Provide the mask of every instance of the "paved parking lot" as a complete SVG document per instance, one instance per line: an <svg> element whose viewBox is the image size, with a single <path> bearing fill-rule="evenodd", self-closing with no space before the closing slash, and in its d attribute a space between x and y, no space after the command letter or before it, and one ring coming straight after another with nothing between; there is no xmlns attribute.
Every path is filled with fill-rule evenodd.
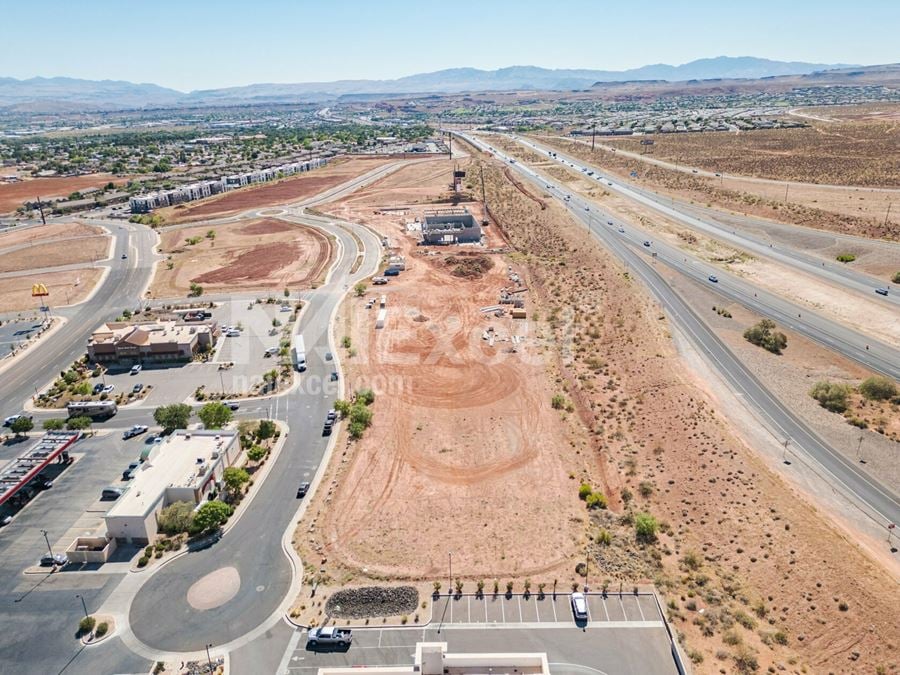
<svg viewBox="0 0 900 675"><path fill-rule="evenodd" d="M503 594L495 595L488 593L482 599L470 594L449 599L445 596L433 604L432 624L440 625L471 624L574 624L568 593L548 594L541 598L536 593L526 597L520 594L507 595ZM589 624L597 623L622 624L635 622L660 624L663 620L653 595L609 594L605 597L598 593L591 593L587 595Z"/></svg>
<svg viewBox="0 0 900 675"><path fill-rule="evenodd" d="M153 386L152 392L139 404L152 407L183 401L192 395L198 386L204 385L207 391L234 393L248 392L253 385L263 381L263 373L278 367L278 357L264 357L267 349L279 346L281 327L289 323L291 312L281 312L278 304L252 303L246 299L221 302L211 313L221 326L241 326L240 336L234 337L221 336L215 348L211 362L156 366L148 364L138 375L131 375L127 370L107 373L104 378L105 383L116 385L115 393L130 392L136 383ZM273 328L273 319L283 325Z"/></svg>

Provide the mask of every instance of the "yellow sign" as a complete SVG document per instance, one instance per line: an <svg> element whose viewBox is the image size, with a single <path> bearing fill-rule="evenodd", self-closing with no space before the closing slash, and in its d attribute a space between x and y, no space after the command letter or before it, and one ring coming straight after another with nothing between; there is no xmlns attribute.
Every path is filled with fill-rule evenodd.
<svg viewBox="0 0 900 675"><path fill-rule="evenodd" d="M44 284L40 283L35 283L32 287L32 297L39 297L48 296L49 292L47 288Z"/></svg>

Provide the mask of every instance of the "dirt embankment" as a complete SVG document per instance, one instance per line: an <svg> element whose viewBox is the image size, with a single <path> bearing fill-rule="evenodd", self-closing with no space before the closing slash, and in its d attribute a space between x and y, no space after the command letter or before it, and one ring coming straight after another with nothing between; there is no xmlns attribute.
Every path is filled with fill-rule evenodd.
<svg viewBox="0 0 900 675"><path fill-rule="evenodd" d="M541 137L540 141L623 177L634 171L638 173L641 184L665 194L669 194L698 203L783 222L852 235L900 241L900 218L886 217L888 205L894 197L891 193L873 193L861 188L854 188L850 196L820 187L803 188L798 186L788 188L786 200L784 187L730 180L723 183L720 179L702 177L650 164L599 148L592 152L589 146L575 141Z"/></svg>
<svg viewBox="0 0 900 675"><path fill-rule="evenodd" d="M275 182L241 188L195 204L182 207L170 207L158 211L169 222L187 222L227 215L254 208L291 203L318 194L375 169L389 162L387 158L374 156L334 160L325 167Z"/></svg>
<svg viewBox="0 0 900 675"><path fill-rule="evenodd" d="M895 610L900 600L897 582L773 475L755 453L734 438L725 419L683 368L669 336L665 317L622 267L564 216L554 217L556 205L543 212L506 182L498 166L486 172L491 207L529 271L531 288L553 332L557 375L579 423L591 431L590 439L578 449L597 466L587 482L606 491L612 513L600 510L584 527L602 575L652 578L664 594L675 628L683 635L698 673L776 668L791 672L872 672L893 662L894 641L879 636L900 635L900 620ZM649 512L660 521L660 535L656 545L637 543L628 513Z"/></svg>
<svg viewBox="0 0 900 675"><path fill-rule="evenodd" d="M205 292L237 290L296 288L309 287L323 276L331 257L330 239L317 229L271 218L211 226L207 225L174 228L162 232L160 250L168 257L157 266L151 289L151 297L182 297L190 291L192 283L201 285Z"/></svg>

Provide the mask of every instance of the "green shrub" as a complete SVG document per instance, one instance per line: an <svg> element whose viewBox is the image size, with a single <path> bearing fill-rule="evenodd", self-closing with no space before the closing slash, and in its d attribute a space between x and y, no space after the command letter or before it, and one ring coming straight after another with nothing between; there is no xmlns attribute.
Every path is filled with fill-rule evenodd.
<svg viewBox="0 0 900 675"><path fill-rule="evenodd" d="M370 426L373 415L372 411L364 405L357 403L352 406L350 412L349 417L351 424L356 423L361 424L363 428L367 428Z"/></svg>
<svg viewBox="0 0 900 675"><path fill-rule="evenodd" d="M900 284L900 271L897 272L893 274L892 281L893 283Z"/></svg>
<svg viewBox="0 0 900 675"><path fill-rule="evenodd" d="M104 636L108 632L109 626L107 622L101 622L96 628L95 635L99 638Z"/></svg>
<svg viewBox="0 0 900 675"><path fill-rule="evenodd" d="M92 616L85 616L80 620L79 625L79 630L81 634L87 634L92 632L96 624L96 619Z"/></svg>
<svg viewBox="0 0 900 675"><path fill-rule="evenodd" d="M852 262L856 260L856 255L851 253L843 253L836 256L836 260L843 263L848 263Z"/></svg>
<svg viewBox="0 0 900 675"><path fill-rule="evenodd" d="M146 555L142 555L139 559L137 565L140 569L146 566L149 562L150 558Z"/></svg>
<svg viewBox="0 0 900 675"><path fill-rule="evenodd" d="M58 418L54 418L52 419L48 419L43 421L42 425L44 430L51 431L58 430L62 430L65 426L65 420Z"/></svg>
<svg viewBox="0 0 900 675"><path fill-rule="evenodd" d="M555 394L551 399L551 404L552 408L557 409L562 409L566 408L567 404L567 400L564 395L559 394Z"/></svg>
<svg viewBox="0 0 900 675"><path fill-rule="evenodd" d="M787 339L784 333L778 332L774 330L776 326L771 320L763 319L758 323L745 331L743 335L746 340L771 352L779 355L787 345Z"/></svg>
<svg viewBox="0 0 900 675"><path fill-rule="evenodd" d="M342 346L347 349L351 348L352 342L350 336L344 336L342 339Z"/></svg>
<svg viewBox="0 0 900 675"><path fill-rule="evenodd" d="M859 386L859 391L867 400L886 400L897 396L898 390L896 384L888 378L880 376L873 376L863 381Z"/></svg>
<svg viewBox="0 0 900 675"><path fill-rule="evenodd" d="M177 501L162 509L159 513L158 518L159 530L165 534L172 535L190 531L192 525L194 514L194 504L184 501Z"/></svg>
<svg viewBox="0 0 900 675"><path fill-rule="evenodd" d="M586 483L582 483L579 489L579 498L584 501L587 497L591 495L593 491L592 487Z"/></svg>
<svg viewBox="0 0 900 675"><path fill-rule="evenodd" d="M348 433L352 439L357 440L363 436L365 430L365 426L358 422L351 422L348 426Z"/></svg>
<svg viewBox="0 0 900 675"><path fill-rule="evenodd" d="M603 509L607 509L607 498L602 493L596 492L592 492L585 500L587 507L591 509L598 508Z"/></svg>
<svg viewBox="0 0 900 675"><path fill-rule="evenodd" d="M359 389L356 393L357 400L361 402L365 405L371 405L375 400L375 395L374 391L370 388Z"/></svg>
<svg viewBox="0 0 900 675"><path fill-rule="evenodd" d="M842 383L822 381L818 381L809 392L810 396L817 400L822 407L832 412L841 413L846 411L849 397L852 391L850 386Z"/></svg>
<svg viewBox="0 0 900 675"><path fill-rule="evenodd" d="M598 534L596 539L598 543L607 546L612 543L612 535L609 531L605 529L601 529Z"/></svg>
<svg viewBox="0 0 900 675"><path fill-rule="evenodd" d="M656 518L647 513L639 513L634 516L634 526L638 539L646 541L653 541L656 537L656 533L659 527Z"/></svg>

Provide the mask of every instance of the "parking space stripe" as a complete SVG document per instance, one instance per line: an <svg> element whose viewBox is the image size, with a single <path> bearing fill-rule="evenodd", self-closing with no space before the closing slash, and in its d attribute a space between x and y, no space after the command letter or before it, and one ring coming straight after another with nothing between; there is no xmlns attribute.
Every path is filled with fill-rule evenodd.
<svg viewBox="0 0 900 675"><path fill-rule="evenodd" d="M505 606L504 608L505 603L501 602L500 604L501 608L501 613L504 625L506 623L505 614Z"/></svg>
<svg viewBox="0 0 900 675"><path fill-rule="evenodd" d="M535 611L538 622L540 622L540 618L539 605L537 600L535 600Z"/></svg>
<svg viewBox="0 0 900 675"><path fill-rule="evenodd" d="M521 603L521 598L520 596L516 596L519 616L519 623L524 623L522 612Z"/></svg>
<svg viewBox="0 0 900 675"><path fill-rule="evenodd" d="M636 603L641 617L641 621L644 621L645 619L641 606L640 599L636 597Z"/></svg>
<svg viewBox="0 0 900 675"><path fill-rule="evenodd" d="M472 624L471 613L471 596L466 596L467 598L467 621Z"/></svg>
<svg viewBox="0 0 900 675"><path fill-rule="evenodd" d="M606 606L606 598L604 597L600 599L604 610L604 613L606 617L606 621L609 622L610 620L608 610Z"/></svg>
<svg viewBox="0 0 900 675"><path fill-rule="evenodd" d="M485 619L485 623L488 623L487 601L484 596L482 596L482 604L484 605Z"/></svg>
<svg viewBox="0 0 900 675"><path fill-rule="evenodd" d="M558 620L556 608L556 599L554 595L554 600L552 604L554 617L554 622L557 622Z"/></svg>
<svg viewBox="0 0 900 675"><path fill-rule="evenodd" d="M623 615L626 621L628 620L628 615L623 602L621 597L623 596L619 595L619 601L621 609L622 609Z"/></svg>

